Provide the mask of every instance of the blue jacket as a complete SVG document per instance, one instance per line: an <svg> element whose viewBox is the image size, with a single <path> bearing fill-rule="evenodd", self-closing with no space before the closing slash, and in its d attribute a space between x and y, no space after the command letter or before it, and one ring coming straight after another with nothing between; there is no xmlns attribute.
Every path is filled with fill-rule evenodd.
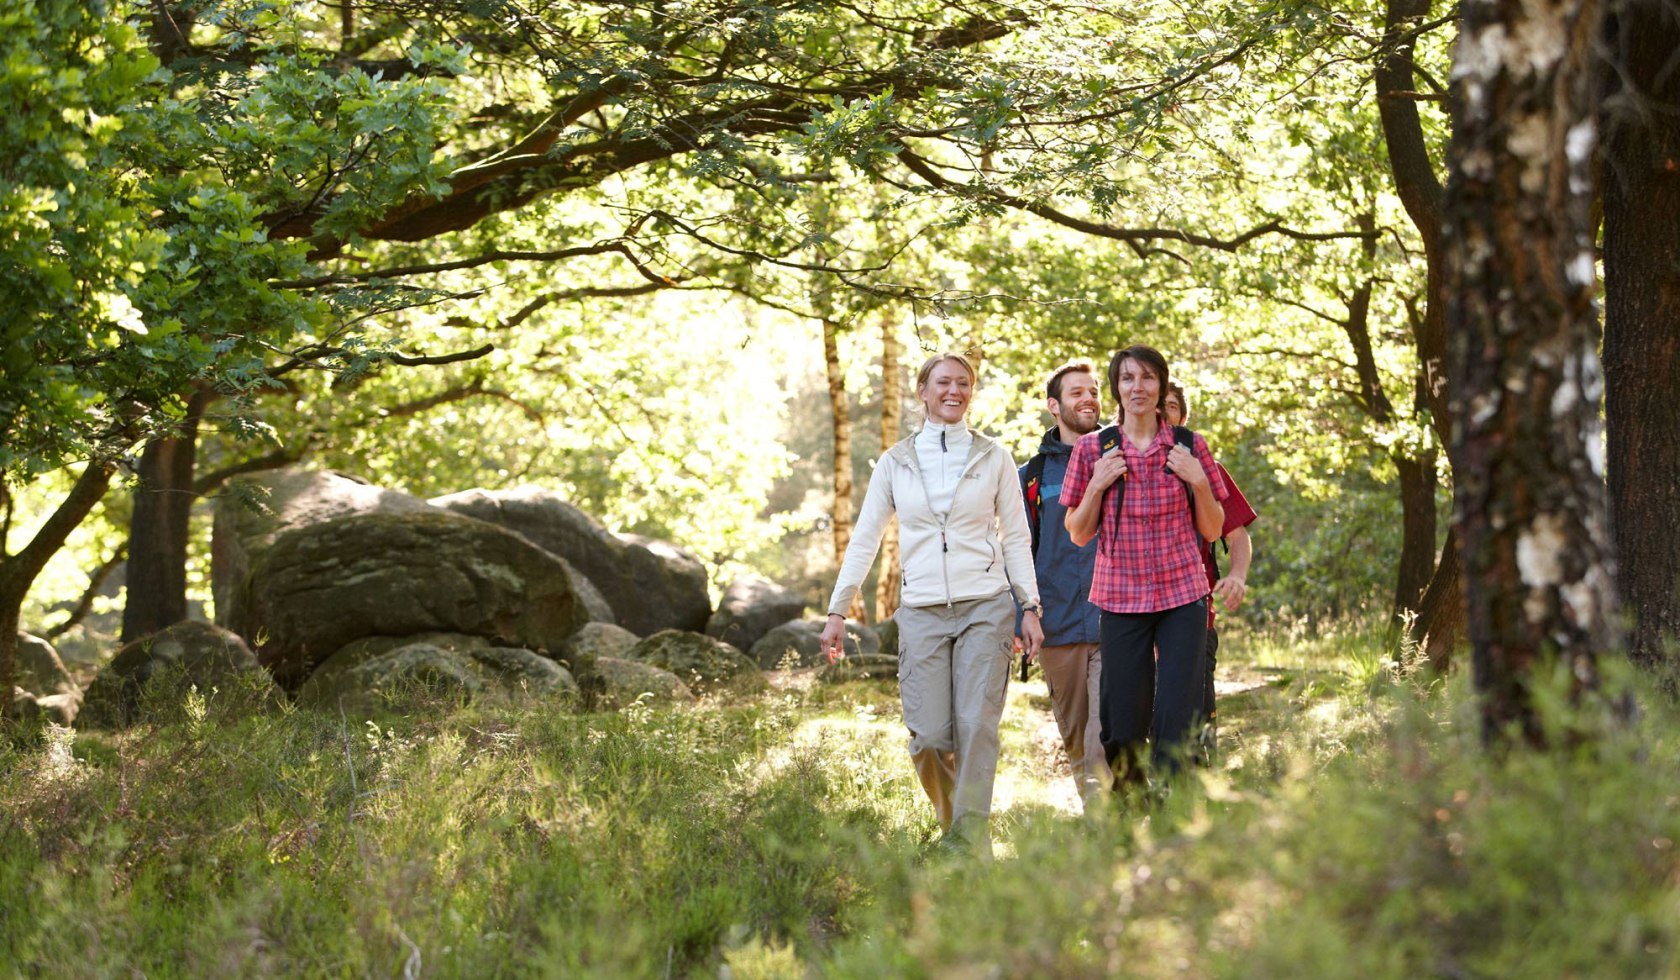
<svg viewBox="0 0 1680 980"><path fill-rule="evenodd" d="M1060 442L1057 428L1051 428L1044 436L1037 455L1044 457L1039 522L1039 543L1034 559L1043 611L1044 644L1051 646L1098 642L1100 610L1088 598L1093 577L1097 546L1095 538L1083 547L1075 547L1065 528L1066 509L1059 501L1061 487L1073 446ZM1024 492L1029 463L1019 470Z"/></svg>

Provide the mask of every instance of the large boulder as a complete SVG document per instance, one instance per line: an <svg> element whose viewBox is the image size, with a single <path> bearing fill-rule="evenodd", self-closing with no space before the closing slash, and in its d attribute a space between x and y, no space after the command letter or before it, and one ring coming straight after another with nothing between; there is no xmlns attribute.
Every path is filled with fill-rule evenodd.
<svg viewBox="0 0 1680 980"><path fill-rule="evenodd" d="M88 687L78 721L83 727L122 727L136 722L151 698L171 702L196 687L202 697L216 699L218 707L251 708L277 700L280 696L267 672L258 665L256 656L240 636L209 623L189 620L138 639L122 647Z"/></svg>
<svg viewBox="0 0 1680 980"><path fill-rule="evenodd" d="M899 656L899 631L895 618L890 617L877 623L873 628L878 640L881 654L895 658Z"/></svg>
<svg viewBox="0 0 1680 980"><path fill-rule="evenodd" d="M212 536L212 589L218 622L249 638L255 635L240 627L247 621L244 586L258 557L287 531L354 515L424 512L431 509L425 500L402 492L377 487L355 477L336 472L298 468L281 468L252 474L232 481L216 499Z"/></svg>
<svg viewBox="0 0 1680 980"><path fill-rule="evenodd" d="M711 612L705 567L692 555L666 542L631 535L617 536L551 491L531 486L502 491L471 490L433 499L431 503L446 510L504 526L547 551L568 561L599 590L613 612L613 622L643 637L664 629L703 631Z"/></svg>
<svg viewBox="0 0 1680 980"><path fill-rule="evenodd" d="M242 635L259 638L259 658L285 688L297 688L322 661L353 641L371 636L405 637L427 632L452 632L484 637L499 645L554 653L586 617L566 568L552 555L503 528L426 507L422 511L363 514L297 527L278 535L256 558L238 594L240 617L230 625Z"/></svg>
<svg viewBox="0 0 1680 980"><path fill-rule="evenodd" d="M756 664L740 651L714 638L697 633L674 630L663 630L643 639L627 652L624 658L659 667L674 674L695 690L702 693L724 690L747 692L761 690L768 684Z"/></svg>
<svg viewBox="0 0 1680 980"><path fill-rule="evenodd" d="M663 704L681 704L696 701L695 695L675 674L647 663L604 656L597 661L603 688L596 698L596 708L603 710L616 710L634 703Z"/></svg>
<svg viewBox="0 0 1680 980"><path fill-rule="evenodd" d="M849 656L822 668L818 673L818 678L825 683L838 683L847 681L897 678L900 663L897 657L879 653L870 654L866 653L855 656Z"/></svg>
<svg viewBox="0 0 1680 980"><path fill-rule="evenodd" d="M567 639L562 648L564 659L576 662L594 662L602 658L623 658L628 650L640 642L640 637L623 628L608 622L590 622L581 627Z"/></svg>
<svg viewBox="0 0 1680 980"><path fill-rule="evenodd" d="M808 667L825 665L828 661L821 649L820 638L827 621L794 619L783 623L767 633L751 648L750 657L763 669L769 670L783 666ZM879 640L871 630L848 622L843 647L846 656L851 657L863 654L877 654L880 650Z"/></svg>
<svg viewBox="0 0 1680 980"><path fill-rule="evenodd" d="M551 659L529 650L495 646L482 638L458 634L428 634L423 638L372 638L347 645L322 664L299 689L299 703L323 707L344 707L364 711L395 699L419 697L450 700L548 698L577 699L580 689L570 673Z"/></svg>
<svg viewBox="0 0 1680 980"><path fill-rule="evenodd" d="M718 608L707 623L706 634L725 641L743 651L751 651L755 643L776 626L801 616L805 607L804 598L760 576L744 576L733 581L724 592Z"/></svg>

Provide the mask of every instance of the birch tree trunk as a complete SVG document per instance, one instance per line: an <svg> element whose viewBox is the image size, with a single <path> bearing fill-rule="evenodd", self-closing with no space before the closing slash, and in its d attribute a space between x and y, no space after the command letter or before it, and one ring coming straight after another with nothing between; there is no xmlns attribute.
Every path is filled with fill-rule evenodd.
<svg viewBox="0 0 1680 980"><path fill-rule="evenodd" d="M895 317L888 315L882 319L882 358L881 362L882 398L880 441L882 454L899 441L902 424L902 381L899 361L901 352ZM896 518L888 526L881 548L881 563L876 592L876 623L884 622L896 612L901 588L898 528Z"/></svg>
<svg viewBox="0 0 1680 980"><path fill-rule="evenodd" d="M1569 694L1579 704L1599 684L1598 659L1618 649L1612 558L1608 535L1599 411L1604 385L1597 349L1594 248L1590 213L1596 106L1589 52L1602 24L1600 0L1464 0L1453 72L1454 130L1444 208L1451 298L1447 312L1454 425L1455 523L1460 535L1468 629L1485 737L1494 743L1513 736L1538 747L1547 744L1535 689L1565 667Z"/></svg>
<svg viewBox="0 0 1680 980"><path fill-rule="evenodd" d="M838 322L826 317L822 322L826 373L833 420L833 485L834 499L832 524L836 566L843 562L854 525L854 488L852 472L852 447L851 424L844 372L838 353ZM866 617L866 608L859 588L848 612L848 618L861 621Z"/></svg>

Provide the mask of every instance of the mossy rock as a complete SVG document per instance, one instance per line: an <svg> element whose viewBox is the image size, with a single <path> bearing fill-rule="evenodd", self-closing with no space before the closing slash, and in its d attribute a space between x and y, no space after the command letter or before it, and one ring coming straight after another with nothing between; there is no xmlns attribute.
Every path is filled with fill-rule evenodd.
<svg viewBox="0 0 1680 980"><path fill-rule="evenodd" d="M596 661L604 691L597 695L595 707L600 710L616 710L638 702L659 705L693 703L696 699L692 690L671 672L647 663L611 657L602 657Z"/></svg>
<svg viewBox="0 0 1680 980"><path fill-rule="evenodd" d="M767 682L757 665L733 646L703 634L665 629L642 640L627 652L625 658L668 670L697 692L702 694L726 691L745 693L766 689Z"/></svg>

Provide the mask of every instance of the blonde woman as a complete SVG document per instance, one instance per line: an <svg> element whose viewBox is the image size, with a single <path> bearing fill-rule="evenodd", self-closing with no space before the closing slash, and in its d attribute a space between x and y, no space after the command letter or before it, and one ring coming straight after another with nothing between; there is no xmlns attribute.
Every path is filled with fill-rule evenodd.
<svg viewBox="0 0 1680 980"><path fill-rule="evenodd" d="M902 576L900 608L895 615L900 637L900 692L912 763L945 832L944 846L990 854L990 811L999 751L999 728L1012 656L1016 598L1023 605L1022 637L1030 656L1042 644L1041 612L1027 524L1014 459L1000 443L969 428L964 420L978 380L972 363L961 354L943 353L927 360L917 374L915 391L926 412L921 429L883 454L874 471L832 595L821 645L831 658L840 656L846 612L873 563L889 519L896 514L900 526Z"/></svg>

